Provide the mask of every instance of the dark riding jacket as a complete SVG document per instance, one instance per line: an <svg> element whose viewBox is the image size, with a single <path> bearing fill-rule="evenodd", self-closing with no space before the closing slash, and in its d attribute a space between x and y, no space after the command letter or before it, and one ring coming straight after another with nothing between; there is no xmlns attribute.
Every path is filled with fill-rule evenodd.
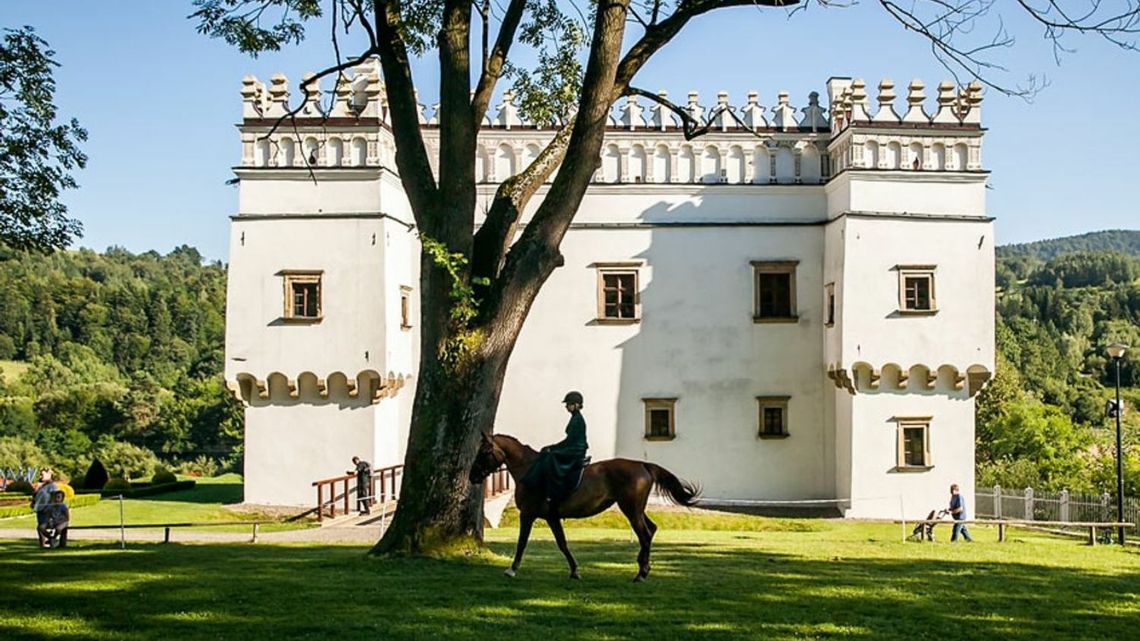
<svg viewBox="0 0 1140 641"><path fill-rule="evenodd" d="M574 411L566 428L566 437L558 443L545 447L520 482L540 491L546 496L554 500L561 500L567 497L575 488L579 479L578 475L583 465L588 448L585 422L579 411Z"/></svg>

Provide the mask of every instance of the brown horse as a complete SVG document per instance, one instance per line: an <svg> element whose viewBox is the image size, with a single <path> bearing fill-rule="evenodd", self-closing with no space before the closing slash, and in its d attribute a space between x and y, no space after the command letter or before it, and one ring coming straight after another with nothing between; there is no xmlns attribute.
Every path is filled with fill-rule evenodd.
<svg viewBox="0 0 1140 641"><path fill-rule="evenodd" d="M484 436L470 474L471 483L481 483L491 472L505 464L516 484L515 501L520 514L520 530L514 561L504 574L514 578L520 565L534 521L542 517L548 524L559 548L566 558L570 569L570 579L580 579L576 561L568 548L561 522L561 518L586 518L602 512L616 503L628 520L640 543L636 581L643 581L649 573L650 546L657 527L645 513L649 495L655 486L665 496L678 505L691 506L695 504L700 493L699 487L681 480L672 473L653 463L623 459L613 459L589 465L583 470L581 482L572 494L552 509L549 501L540 493L518 482L540 454L510 435Z"/></svg>

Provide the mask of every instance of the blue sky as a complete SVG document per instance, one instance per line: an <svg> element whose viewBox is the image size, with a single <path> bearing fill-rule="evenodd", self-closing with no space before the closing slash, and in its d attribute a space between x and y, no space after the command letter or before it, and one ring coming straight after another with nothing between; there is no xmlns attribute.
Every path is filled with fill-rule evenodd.
<svg viewBox="0 0 1140 641"><path fill-rule="evenodd" d="M116 244L132 251L168 251L181 243L196 246L209 258L226 260L229 217L236 209L237 189L225 184L241 154L235 124L240 116L239 80L249 72L264 80L278 70L288 75L294 87L302 71L317 69L332 58L325 23L300 47L254 59L195 33L190 0L121 0L96 4L79 0L0 0L0 26L33 25L57 52L57 101L64 116L77 116L90 133L88 168L77 175L81 188L65 196L72 213L87 229L79 245L100 249ZM1067 45L1078 50L1057 64L1039 32L1010 5L1003 17L1018 44L996 55L1011 72L1002 79L1014 84L1030 73L1045 74L1051 85L1031 103L989 92L983 107L983 123L989 130L983 148L984 165L993 172L987 202L1001 243L1020 242L1111 228L1140 228L1140 208L1135 197L1135 149L1140 140L1133 110L1140 101L1140 56L1090 38L1071 38ZM822 93L829 76L863 77L872 88L884 75L896 80L900 110L907 80L922 77L931 97L938 81L947 76L918 37L899 28L876 4L867 1L847 9L814 8L788 18L784 10L730 9L699 18L644 69L635 84L652 90L667 89L674 98L698 89L704 105L714 103L717 90L728 90L732 104L743 104L747 90L758 89L762 104L772 106L779 90L789 90L793 106L802 107L810 90ZM414 67L422 101L429 104L436 93L431 60Z"/></svg>

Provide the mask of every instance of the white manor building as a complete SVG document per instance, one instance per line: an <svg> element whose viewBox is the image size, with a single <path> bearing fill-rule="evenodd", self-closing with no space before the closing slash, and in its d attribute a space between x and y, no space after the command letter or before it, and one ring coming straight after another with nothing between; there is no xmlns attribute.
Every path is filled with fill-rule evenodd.
<svg viewBox="0 0 1140 641"><path fill-rule="evenodd" d="M714 119L711 132L688 142L669 111L630 100L615 110L599 169L562 247L566 259L538 296L510 361L495 429L537 446L561 439L567 415L558 401L571 388L583 391L591 456L650 459L701 485L710 500L833 500L848 517L918 516L946 502L952 481L970 496L974 485L974 398L994 370L994 230L984 204L987 173L981 166L980 88L941 84L929 110L922 81L912 81L900 114L891 81L879 83L878 108L872 111L863 81L835 77L826 84L827 109L813 92L798 110L783 91L774 107L762 107L755 92L730 116L688 94L690 114ZM313 481L342 474L356 454L381 467L403 463L418 356L418 242L393 158L394 146L376 65L364 65L338 83L328 114L312 99L295 122L264 136L290 105L287 78L274 75L268 87L249 76L244 81L239 207L231 222L225 377L245 405L245 493L250 504L314 505ZM484 124L475 161L480 197L489 202L499 182L531 161L555 131L523 121L509 93ZM435 120L424 108L421 122L429 149L439 140Z"/></svg>

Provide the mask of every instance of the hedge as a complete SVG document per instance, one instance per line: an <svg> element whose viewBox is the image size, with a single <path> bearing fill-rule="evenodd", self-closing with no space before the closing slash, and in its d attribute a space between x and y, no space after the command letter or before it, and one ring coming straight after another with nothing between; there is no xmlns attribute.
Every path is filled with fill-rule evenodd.
<svg viewBox="0 0 1140 641"><path fill-rule="evenodd" d="M192 489L196 486L196 481L192 480L186 480L154 485L147 483L132 483L131 489L127 490L105 490L101 491L101 495L106 498L115 497L121 495L125 498L139 498Z"/></svg>
<svg viewBox="0 0 1140 641"><path fill-rule="evenodd" d="M24 502L18 505L0 506L0 518L17 517L31 514L30 504L31 496L23 496ZM101 497L94 494L76 495L68 504L70 508L84 507L96 504L100 501ZM0 498L4 495L0 493Z"/></svg>

